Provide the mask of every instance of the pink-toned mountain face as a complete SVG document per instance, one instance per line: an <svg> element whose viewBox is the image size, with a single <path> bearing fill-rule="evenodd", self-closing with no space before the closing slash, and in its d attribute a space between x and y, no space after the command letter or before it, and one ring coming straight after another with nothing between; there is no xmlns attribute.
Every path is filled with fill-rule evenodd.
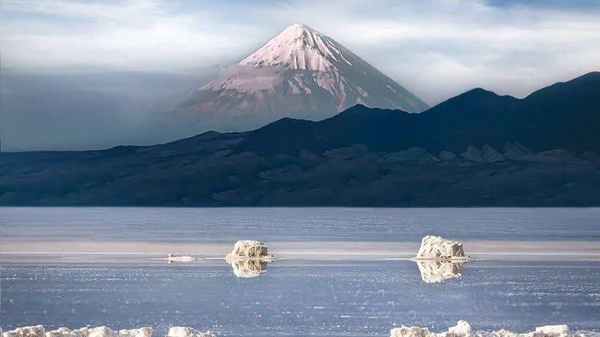
<svg viewBox="0 0 600 337"><path fill-rule="evenodd" d="M428 108L423 101L334 40L305 25L295 24L288 27L261 48L237 64L226 69L219 77L197 90L179 107L178 114L190 123L208 126L218 130L241 130L260 126L283 117L288 117L319 120L333 115L357 104L380 108L399 109L409 112L420 112Z"/></svg>

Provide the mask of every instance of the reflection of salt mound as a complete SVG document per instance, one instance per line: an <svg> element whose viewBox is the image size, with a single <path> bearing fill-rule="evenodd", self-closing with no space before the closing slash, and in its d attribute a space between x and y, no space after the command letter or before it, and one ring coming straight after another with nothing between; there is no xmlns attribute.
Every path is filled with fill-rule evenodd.
<svg viewBox="0 0 600 337"><path fill-rule="evenodd" d="M200 332L194 329L187 327L171 327L167 336L168 337L214 337L216 336L209 331L205 332Z"/></svg>
<svg viewBox="0 0 600 337"><path fill-rule="evenodd" d="M416 262L420 272L422 280L426 283L439 283L443 282L448 279L461 277L463 269L463 262L445 261L418 261Z"/></svg>
<svg viewBox="0 0 600 337"><path fill-rule="evenodd" d="M263 260L228 260L233 269L234 274L238 277L243 278L247 278L258 277L267 270L267 261Z"/></svg>
<svg viewBox="0 0 600 337"><path fill-rule="evenodd" d="M178 255L168 254L167 259L168 263L181 262L192 262L198 260L195 257L187 255Z"/></svg>
<svg viewBox="0 0 600 337"><path fill-rule="evenodd" d="M87 327L76 330L72 330L64 327L47 332L42 325L20 328L3 333L0 326L0 335L7 337L152 337L153 329L149 327L145 327L137 329L114 331L109 328L104 326L100 327L92 328ZM174 327L169 330L169 337L216 337L210 331L206 332L199 332L193 329L184 327Z"/></svg>
<svg viewBox="0 0 600 337"><path fill-rule="evenodd" d="M268 255L268 247L261 242L253 240L239 240L234 246L232 252L227 255L227 260L252 259L268 259L273 257Z"/></svg>
<svg viewBox="0 0 600 337"><path fill-rule="evenodd" d="M464 253L462 242L448 240L438 236L432 236L428 235L423 238L420 248L415 259L441 259L445 260L450 259L466 260L467 258Z"/></svg>
<svg viewBox="0 0 600 337"><path fill-rule="evenodd" d="M431 333L428 328L414 327L409 327L403 326L399 328L395 328L390 331L390 336L393 337L585 337L589 335L571 332L567 325L554 325L539 327L537 327L535 332L523 333L516 333L504 330L489 332L485 332L473 334L471 326L465 320L460 320L455 327L450 327L448 331L439 333ZM592 335L596 336L599 334L594 334Z"/></svg>

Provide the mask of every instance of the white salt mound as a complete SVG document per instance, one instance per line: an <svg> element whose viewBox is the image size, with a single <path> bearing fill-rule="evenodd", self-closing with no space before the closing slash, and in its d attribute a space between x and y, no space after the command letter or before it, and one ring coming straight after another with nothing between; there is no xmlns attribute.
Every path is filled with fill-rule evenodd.
<svg viewBox="0 0 600 337"><path fill-rule="evenodd" d="M463 262L448 261L440 260L430 261L432 260L423 260L421 261L416 261L418 267L421 275L422 280L426 283L441 283L449 279L462 277L463 266Z"/></svg>
<svg viewBox="0 0 600 337"><path fill-rule="evenodd" d="M461 242L448 240L438 236L432 236L428 235L423 238L420 248L415 259L424 259L447 260L451 259L464 260L469 259L464 255L463 246Z"/></svg>
<svg viewBox="0 0 600 337"><path fill-rule="evenodd" d="M209 331L205 332L201 332L191 328L187 327L171 327L167 336L168 337L217 337Z"/></svg>
<svg viewBox="0 0 600 337"><path fill-rule="evenodd" d="M390 337L598 337L600 334L596 333L579 333L571 332L567 325L553 325L540 327L536 328L535 332L521 333L516 333L504 330L489 332L483 332L473 333L470 324L463 320L460 320L455 327L450 327L447 332L436 333L430 332L428 328L414 327L409 327L403 326L399 328L395 328L390 331Z"/></svg>
<svg viewBox="0 0 600 337"><path fill-rule="evenodd" d="M244 259L265 259L272 258L272 256L268 255L268 247L263 243L258 241L252 240L239 240L234 246L232 252L227 255L227 260Z"/></svg>

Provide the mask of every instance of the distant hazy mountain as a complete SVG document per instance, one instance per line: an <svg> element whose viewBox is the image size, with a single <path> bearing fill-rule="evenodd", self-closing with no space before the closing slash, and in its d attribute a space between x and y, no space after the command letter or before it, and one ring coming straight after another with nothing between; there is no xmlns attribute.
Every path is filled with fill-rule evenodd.
<svg viewBox="0 0 600 337"><path fill-rule="evenodd" d="M423 113L413 114L397 110L373 109L358 105L330 118L318 122L285 118L253 131L234 133L209 132L193 137L166 144L145 147L122 146L103 151L0 153L0 205L175 205L204 206L245 205L286 205L423 206L600 206L600 73L596 72L539 90L524 99L502 96L480 89L475 89L453 98Z"/></svg>
<svg viewBox="0 0 600 337"><path fill-rule="evenodd" d="M299 24L294 24L283 31L254 53L244 59L237 65L231 67L217 78L193 93L190 98L179 106L178 115L187 123L216 127L218 129L247 129L260 126L283 117L289 117L309 119L324 119L357 104L378 108L399 109L410 112L420 112L429 107L423 101L334 40L309 27Z"/></svg>

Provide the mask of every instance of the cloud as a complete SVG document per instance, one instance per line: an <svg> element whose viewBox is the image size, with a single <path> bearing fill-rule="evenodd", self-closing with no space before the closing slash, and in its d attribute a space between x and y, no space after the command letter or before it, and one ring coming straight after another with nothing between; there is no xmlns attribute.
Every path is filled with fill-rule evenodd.
<svg viewBox="0 0 600 337"><path fill-rule="evenodd" d="M3 47L3 67L24 70L62 70L75 68L98 67L114 70L167 71L179 71L203 65L217 63L224 58L231 58L239 44L239 38L243 33L239 25L215 25L213 13L200 11L192 14L181 12L170 12L168 4L155 1L132 1L95 3L89 2L44 1L22 2L4 0L0 36Z"/></svg>

